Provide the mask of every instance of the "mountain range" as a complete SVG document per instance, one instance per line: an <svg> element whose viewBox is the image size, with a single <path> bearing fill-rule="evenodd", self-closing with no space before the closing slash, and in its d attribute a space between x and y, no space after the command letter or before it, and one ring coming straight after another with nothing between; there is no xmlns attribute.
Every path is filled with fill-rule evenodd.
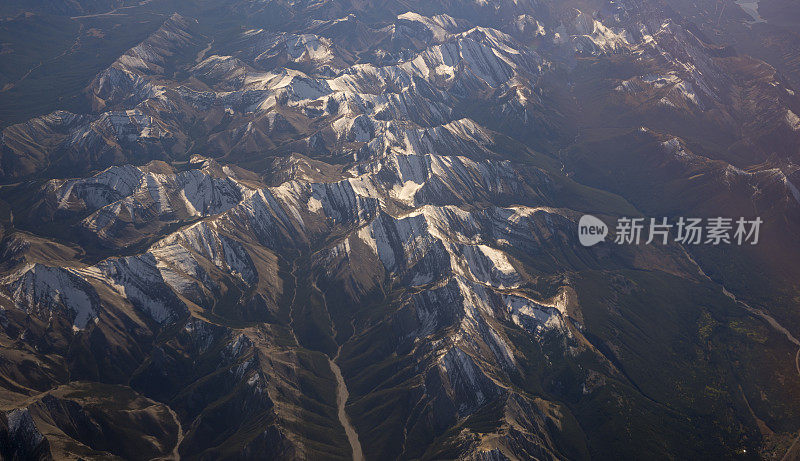
<svg viewBox="0 0 800 461"><path fill-rule="evenodd" d="M638 0L149 0L141 2L72 0L61 2L8 2L0 7L0 453L1 459L459 459L480 461L546 459L794 459L800 455L800 243L800 18L793 0L730 1ZM759 245L616 245L612 238L592 248L578 243L578 220L587 213L613 224L618 218L740 217L763 220Z"/></svg>

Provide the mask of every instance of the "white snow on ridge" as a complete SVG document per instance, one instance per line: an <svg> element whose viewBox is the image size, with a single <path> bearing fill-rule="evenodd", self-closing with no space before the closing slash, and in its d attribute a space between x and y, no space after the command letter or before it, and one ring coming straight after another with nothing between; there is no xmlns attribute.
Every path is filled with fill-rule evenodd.
<svg viewBox="0 0 800 461"><path fill-rule="evenodd" d="M790 128L794 131L800 131L800 116L799 116L790 110L787 109L787 111L785 119Z"/></svg>
<svg viewBox="0 0 800 461"><path fill-rule="evenodd" d="M563 320L557 309L537 303L528 299L519 296L509 295L503 295L503 301L508 309L514 323L523 328L531 332L539 333L545 331L556 329L564 329L565 327Z"/></svg>
<svg viewBox="0 0 800 461"><path fill-rule="evenodd" d="M90 286L75 273L68 269L45 266L41 264L32 264L11 275L3 282L8 286L17 307L27 312L31 308L41 307L52 310L59 309L68 309L74 314L73 324L76 329L84 329L89 321L96 317L97 303L94 299Z"/></svg>

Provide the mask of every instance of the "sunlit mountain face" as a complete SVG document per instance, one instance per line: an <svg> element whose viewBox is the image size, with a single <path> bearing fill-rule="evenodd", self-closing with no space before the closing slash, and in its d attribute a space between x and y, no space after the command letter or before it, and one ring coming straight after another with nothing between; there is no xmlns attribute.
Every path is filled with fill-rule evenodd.
<svg viewBox="0 0 800 461"><path fill-rule="evenodd" d="M0 13L0 459L371 460L800 459L800 131L800 10L795 0L223 0L4 0ZM693 241L684 224L696 218L706 233ZM656 222L669 226L663 235L652 233ZM641 222L641 240L630 233Z"/></svg>

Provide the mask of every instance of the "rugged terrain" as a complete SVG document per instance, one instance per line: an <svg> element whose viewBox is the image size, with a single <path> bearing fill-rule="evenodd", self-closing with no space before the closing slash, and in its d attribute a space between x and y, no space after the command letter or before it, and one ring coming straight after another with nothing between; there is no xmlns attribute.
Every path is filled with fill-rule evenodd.
<svg viewBox="0 0 800 461"><path fill-rule="evenodd" d="M756 11L728 2L498 0L312 1L267 0L110 2L74 0L54 9L48 2L10 3L0 10L0 183L0 457L10 459L779 459L798 455L800 422L800 286L800 181L800 40L789 0L764 0ZM759 246L579 245L576 221L587 212L613 223L618 216L763 218Z"/></svg>

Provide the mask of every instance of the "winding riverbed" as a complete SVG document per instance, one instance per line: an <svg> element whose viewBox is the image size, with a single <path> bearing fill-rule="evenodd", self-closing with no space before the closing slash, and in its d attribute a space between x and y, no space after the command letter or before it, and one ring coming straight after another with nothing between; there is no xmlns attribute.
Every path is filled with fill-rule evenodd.
<svg viewBox="0 0 800 461"><path fill-rule="evenodd" d="M336 363L341 349L341 345L334 360L329 359L329 365L337 381L337 396L338 418L345 431L353 452L353 461L363 461L364 459L361 445L359 441L357 433L346 412L345 406L349 396L349 392L346 386L340 367Z"/></svg>

